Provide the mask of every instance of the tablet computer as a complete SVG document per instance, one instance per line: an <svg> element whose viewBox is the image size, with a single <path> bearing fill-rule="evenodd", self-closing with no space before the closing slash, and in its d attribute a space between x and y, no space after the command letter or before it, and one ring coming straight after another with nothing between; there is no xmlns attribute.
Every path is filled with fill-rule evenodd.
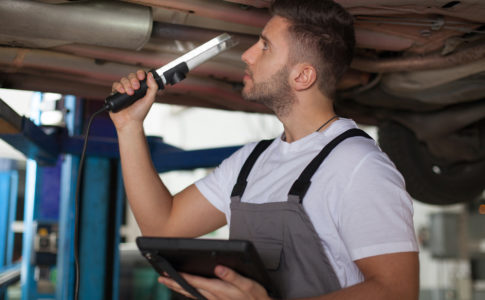
<svg viewBox="0 0 485 300"><path fill-rule="evenodd" d="M258 254L256 249L251 242L242 240L226 240L204 239L176 238L142 237L138 237L136 240L137 245L142 254L158 272L162 277L166 273L185 288L189 292L200 299L199 295L194 295L190 288L183 285L178 279L184 279L177 273L181 272L215 279L214 268L218 265L226 266L234 270L243 276L250 278L261 284L267 291L270 296L275 297L279 296L271 281L261 259Z"/></svg>

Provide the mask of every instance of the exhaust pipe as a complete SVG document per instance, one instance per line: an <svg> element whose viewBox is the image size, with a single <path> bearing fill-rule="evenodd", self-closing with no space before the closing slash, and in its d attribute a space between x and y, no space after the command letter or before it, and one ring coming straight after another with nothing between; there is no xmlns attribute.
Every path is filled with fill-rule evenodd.
<svg viewBox="0 0 485 300"><path fill-rule="evenodd" d="M0 43L5 40L12 45L18 45L19 41L31 41L38 44L40 39L50 40L136 50L141 49L149 39L151 35L153 21L150 7L115 1L83 1L79 3L48 4L34 1L18 0L1 0L0 5Z"/></svg>

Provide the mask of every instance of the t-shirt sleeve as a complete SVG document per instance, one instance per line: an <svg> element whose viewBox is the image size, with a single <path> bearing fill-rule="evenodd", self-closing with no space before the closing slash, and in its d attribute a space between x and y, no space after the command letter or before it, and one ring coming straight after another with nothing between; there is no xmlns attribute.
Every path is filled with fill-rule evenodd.
<svg viewBox="0 0 485 300"><path fill-rule="evenodd" d="M241 168L250 153L255 147L256 143L251 143L238 150L229 157L227 158L207 176L195 182L195 185L204 196L212 205L225 214L228 219L230 218L230 197L233 187L235 184Z"/></svg>
<svg viewBox="0 0 485 300"><path fill-rule="evenodd" d="M411 198L405 189L404 179L384 153L372 152L365 156L356 167L342 195L339 219L341 234L353 261L366 257L401 252L413 252L418 250L413 222L413 206Z"/></svg>

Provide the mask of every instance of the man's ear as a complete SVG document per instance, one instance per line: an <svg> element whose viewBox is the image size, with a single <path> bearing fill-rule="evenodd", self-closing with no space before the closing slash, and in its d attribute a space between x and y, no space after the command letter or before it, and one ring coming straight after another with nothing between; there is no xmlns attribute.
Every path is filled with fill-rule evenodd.
<svg viewBox="0 0 485 300"><path fill-rule="evenodd" d="M311 65L306 63L301 63L294 66L290 74L290 83L295 91L302 91L312 87L315 82L316 82L317 76L315 68Z"/></svg>

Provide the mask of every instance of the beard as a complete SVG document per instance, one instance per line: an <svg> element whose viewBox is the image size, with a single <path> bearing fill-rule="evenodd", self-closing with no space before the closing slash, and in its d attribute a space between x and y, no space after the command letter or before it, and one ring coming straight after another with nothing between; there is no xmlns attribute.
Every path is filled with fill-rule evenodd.
<svg viewBox="0 0 485 300"><path fill-rule="evenodd" d="M242 96L245 100L263 104L274 112L278 116L282 116L287 115L290 111L295 98L288 81L289 74L289 70L287 66L284 66L267 80L262 82L257 83L253 81L253 87L247 90L243 88Z"/></svg>

